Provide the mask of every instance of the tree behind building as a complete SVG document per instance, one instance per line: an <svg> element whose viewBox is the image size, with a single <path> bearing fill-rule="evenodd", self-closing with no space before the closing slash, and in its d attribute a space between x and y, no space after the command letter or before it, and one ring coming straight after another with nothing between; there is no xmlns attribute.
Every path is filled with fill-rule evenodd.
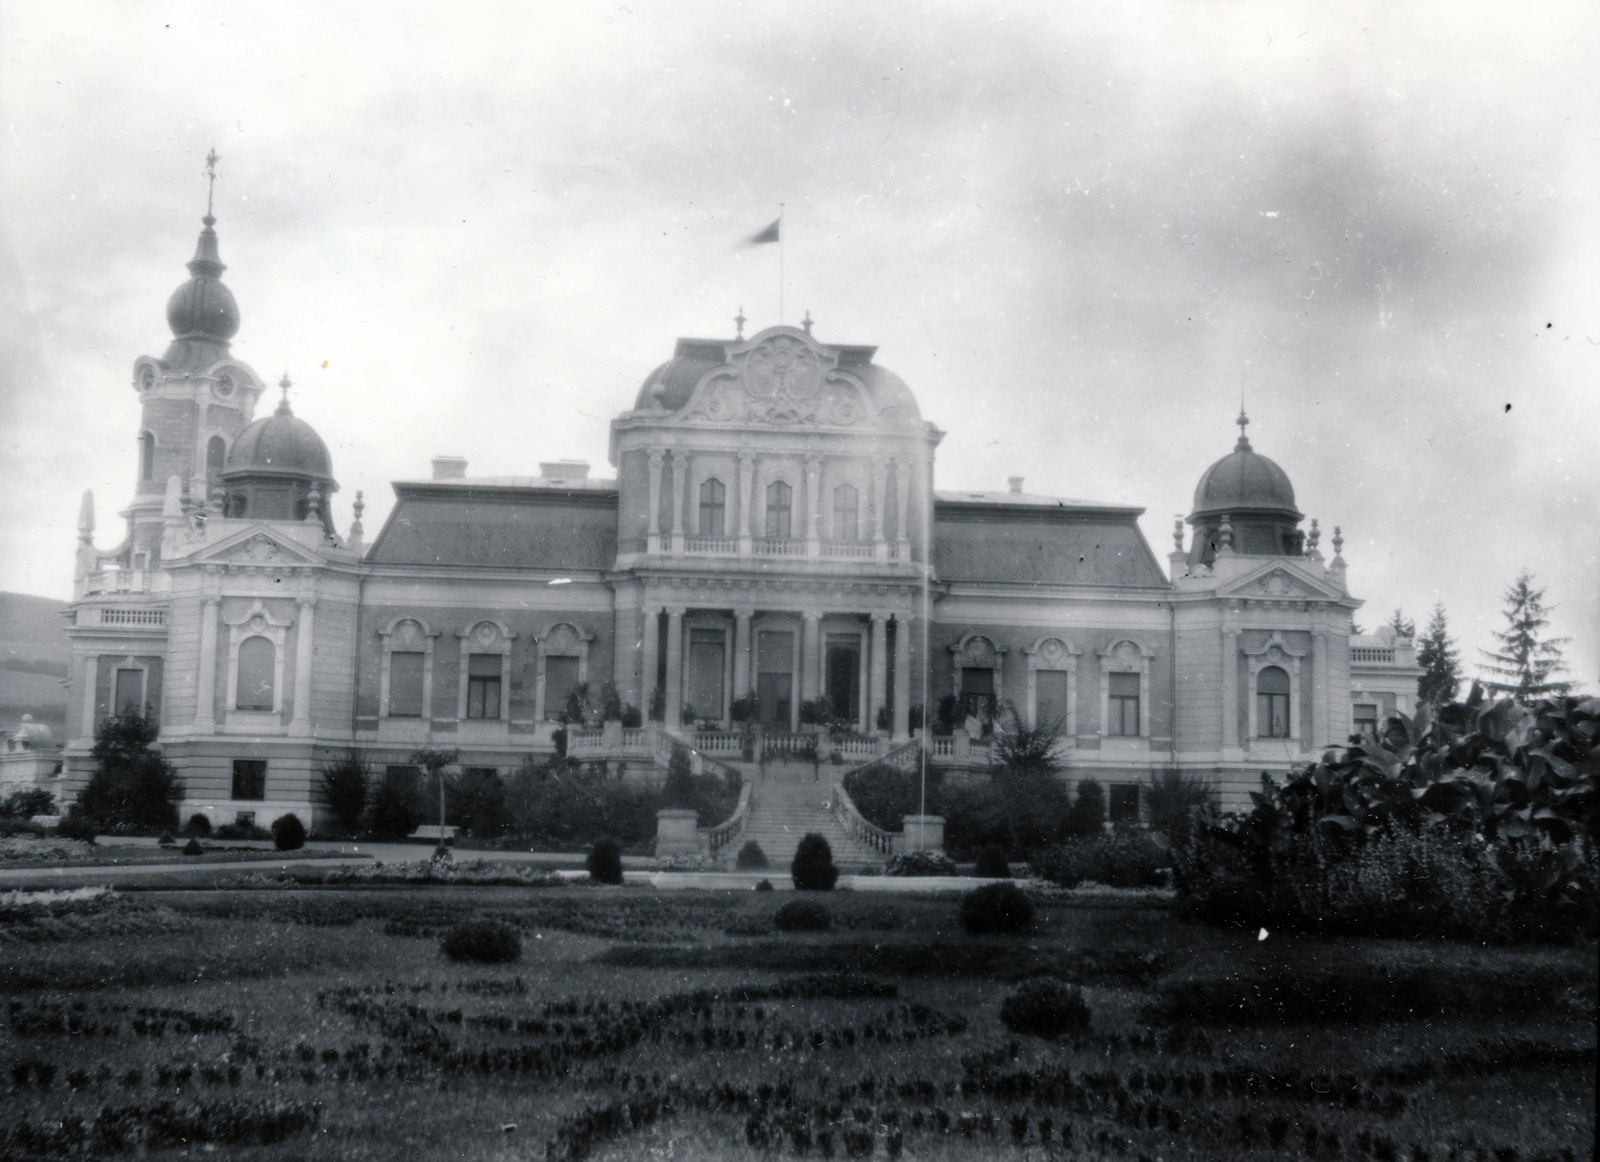
<svg viewBox="0 0 1600 1162"><path fill-rule="evenodd" d="M1550 610L1543 605L1544 590L1533 590L1531 573L1523 571L1504 595L1507 628L1494 634L1500 645L1499 651L1483 651L1486 661L1482 668L1490 677L1485 683L1491 694L1509 694L1521 702L1568 693L1572 685L1570 681L1555 680L1554 676L1565 671L1563 647L1569 639L1541 637L1542 631L1548 626Z"/></svg>
<svg viewBox="0 0 1600 1162"><path fill-rule="evenodd" d="M1442 704L1455 700L1460 684L1460 659L1453 639L1448 635L1446 616L1443 604L1437 602L1417 649L1417 664L1425 670L1418 680L1418 702Z"/></svg>

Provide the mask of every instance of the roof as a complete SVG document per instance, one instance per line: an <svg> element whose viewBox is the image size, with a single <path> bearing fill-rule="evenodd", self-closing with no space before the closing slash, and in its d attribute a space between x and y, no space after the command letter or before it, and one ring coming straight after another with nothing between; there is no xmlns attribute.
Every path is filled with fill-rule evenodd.
<svg viewBox="0 0 1600 1162"><path fill-rule="evenodd" d="M324 442L311 425L293 415L285 398L273 415L254 422L240 434L228 452L224 476L248 473L304 475L325 479L331 478L331 458Z"/></svg>
<svg viewBox="0 0 1600 1162"><path fill-rule="evenodd" d="M1196 489L1191 520L1202 516L1269 512L1282 514L1298 521L1302 516L1296 508L1293 486L1284 470L1268 458L1254 452L1244 430L1248 422L1242 412L1239 421L1241 432L1233 452L1212 464L1201 477Z"/></svg>
<svg viewBox="0 0 1600 1162"><path fill-rule="evenodd" d="M604 570L616 560L617 496L614 481L583 481L557 487L508 482L542 479L510 477L439 481L395 482L397 503L366 558L374 563L558 570Z"/></svg>
<svg viewBox="0 0 1600 1162"><path fill-rule="evenodd" d="M967 505L1000 506L1027 509L1058 509L1140 515L1144 508L1116 503L1009 491L952 491L936 490L934 494L936 502L941 505Z"/></svg>
<svg viewBox="0 0 1600 1162"><path fill-rule="evenodd" d="M1128 588L1168 588L1168 583L1136 523L1141 508L1018 493L935 493L934 570L942 581L1054 585L1081 585Z"/></svg>
<svg viewBox="0 0 1600 1162"><path fill-rule="evenodd" d="M409 490L435 488L450 490L576 490L616 493L618 485L615 479L593 479L549 478L541 476L483 476L446 479L426 479L393 482L396 489L405 488Z"/></svg>

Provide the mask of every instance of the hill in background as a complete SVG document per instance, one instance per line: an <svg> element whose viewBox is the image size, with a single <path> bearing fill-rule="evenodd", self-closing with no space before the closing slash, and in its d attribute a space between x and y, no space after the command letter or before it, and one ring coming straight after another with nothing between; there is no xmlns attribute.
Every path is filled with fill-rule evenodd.
<svg viewBox="0 0 1600 1162"><path fill-rule="evenodd" d="M0 731L14 730L26 712L51 729L59 743L65 740L67 690L64 684L68 674L71 653L69 641L65 634L66 621L61 614L68 602L37 596L0 592Z"/></svg>

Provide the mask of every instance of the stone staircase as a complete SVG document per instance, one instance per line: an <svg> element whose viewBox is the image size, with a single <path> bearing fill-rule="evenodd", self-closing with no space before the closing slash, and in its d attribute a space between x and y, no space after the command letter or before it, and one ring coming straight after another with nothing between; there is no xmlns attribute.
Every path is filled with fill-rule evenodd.
<svg viewBox="0 0 1600 1162"><path fill-rule="evenodd" d="M824 805L831 800L833 771L823 766L820 781L813 781L813 768L808 764L769 765L764 775L755 775L750 808L741 838L729 850L734 856L746 841L757 841L775 871L786 872L801 838L810 831L820 834L829 842L835 865L843 869L865 865L882 867L883 855L850 836Z"/></svg>

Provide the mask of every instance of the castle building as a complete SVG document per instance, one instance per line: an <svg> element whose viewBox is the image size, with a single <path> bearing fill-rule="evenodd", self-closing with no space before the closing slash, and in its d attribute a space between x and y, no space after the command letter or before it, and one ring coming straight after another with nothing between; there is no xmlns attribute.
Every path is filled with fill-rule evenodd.
<svg viewBox="0 0 1600 1162"><path fill-rule="evenodd" d="M756 706L764 734L781 746L822 709L851 728L845 757L864 761L921 735L934 763L981 768L990 734L1012 709L1029 722L1057 722L1066 778L1097 777L1124 818L1138 813L1141 786L1170 768L1217 780L1232 799L1349 735L1352 712L1352 611L1338 535L1325 561L1315 520L1306 531L1287 474L1250 445L1243 414L1235 449L1204 471L1164 569L1138 529L1139 507L1026 493L1017 477L1004 492L939 490L934 463L944 432L922 416L912 390L865 346L823 342L807 322L723 338L682 339L610 427L611 478L595 478L583 462L550 462L528 477L470 477L464 459L437 457L430 478L396 482L393 514L369 544L357 517L342 535L330 516L335 473L325 442L290 406L288 376L272 413L255 418L266 385L229 350L240 322L208 211L189 275L166 307L173 338L164 355L133 362L142 415L133 503L121 545L95 548L93 497L84 496L70 628L73 656L64 790L83 785L97 723L114 712L151 714L186 787L182 813L265 822L291 811L314 824L316 769L355 750L380 769L405 766L417 747L456 748L464 765L508 772L567 743L574 754L648 771L663 737L681 737L709 756L726 752L737 707ZM556 738L576 692L598 707L604 691L640 712L641 725L578 725Z"/></svg>

